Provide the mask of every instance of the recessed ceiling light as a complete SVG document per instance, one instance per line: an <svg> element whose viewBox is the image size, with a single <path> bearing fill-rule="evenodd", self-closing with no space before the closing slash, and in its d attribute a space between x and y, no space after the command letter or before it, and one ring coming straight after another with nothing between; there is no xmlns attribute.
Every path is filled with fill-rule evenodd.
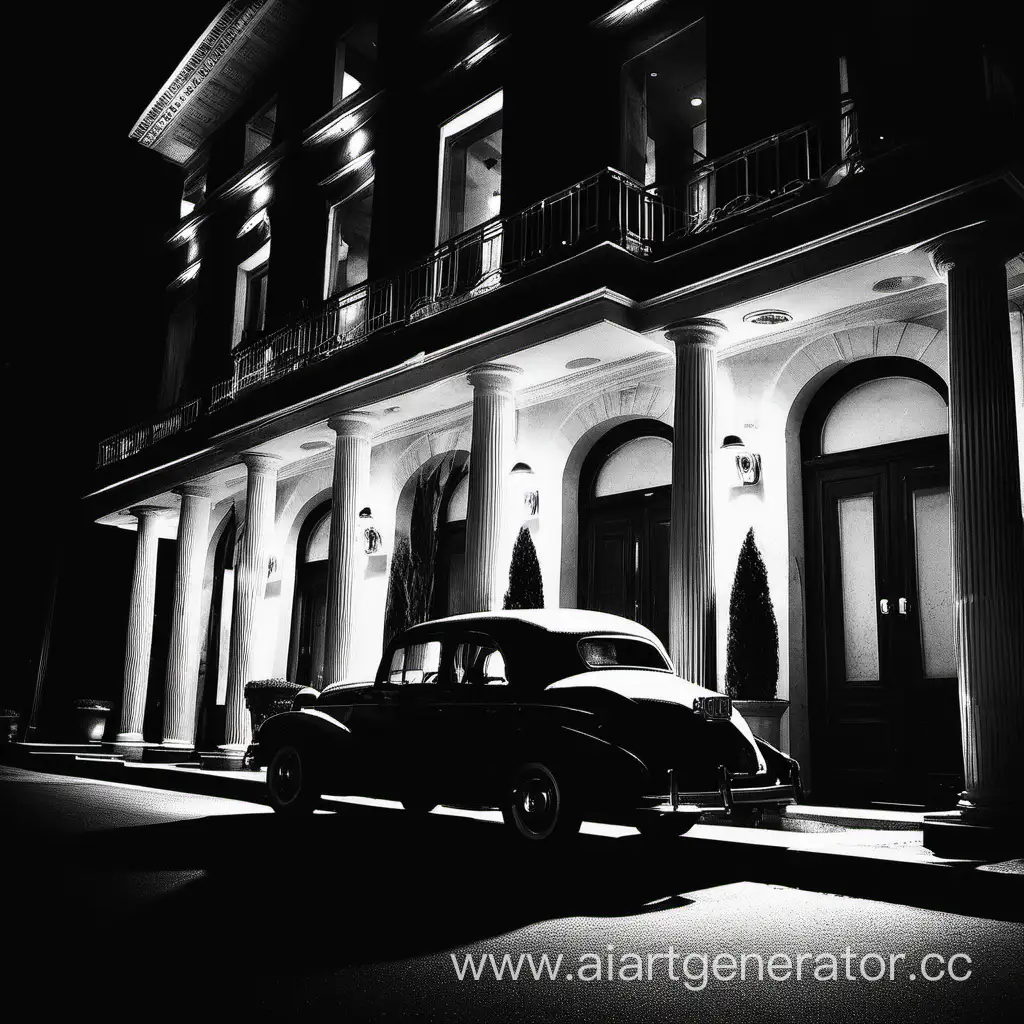
<svg viewBox="0 0 1024 1024"><path fill-rule="evenodd" d="M793 319L792 314L782 310L774 309L767 309L754 311L743 316L743 322L752 324L773 326L789 322Z"/></svg>
<svg viewBox="0 0 1024 1024"><path fill-rule="evenodd" d="M331 447L330 443L321 439L320 441L311 441L300 444L300 449L307 451L315 451Z"/></svg>
<svg viewBox="0 0 1024 1024"><path fill-rule="evenodd" d="M382 415L391 415L398 412L400 409L400 407L396 405L385 407L382 411Z"/></svg>
<svg viewBox="0 0 1024 1024"><path fill-rule="evenodd" d="M900 292L920 287L926 283L926 279L918 275L898 275L891 277L885 278L875 282L872 287L872 291L884 293Z"/></svg>
<svg viewBox="0 0 1024 1024"><path fill-rule="evenodd" d="M566 369L574 370L589 367L600 363L602 359L595 357L582 357L569 360L565 365Z"/></svg>
<svg viewBox="0 0 1024 1024"><path fill-rule="evenodd" d="M658 72L654 71L653 71L649 73L649 77L655 78L658 77Z"/></svg>
<svg viewBox="0 0 1024 1024"><path fill-rule="evenodd" d="M690 100L690 105L694 107L699 107L702 105L703 101L701 97L692 97Z"/></svg>

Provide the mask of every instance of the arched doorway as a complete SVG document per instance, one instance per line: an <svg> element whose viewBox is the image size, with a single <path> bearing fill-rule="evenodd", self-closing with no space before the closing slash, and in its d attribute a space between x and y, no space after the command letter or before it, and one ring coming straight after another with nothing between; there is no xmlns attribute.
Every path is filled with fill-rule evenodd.
<svg viewBox="0 0 1024 1024"><path fill-rule="evenodd" d="M290 656L290 674L293 681L305 686L322 687L325 644L328 568L331 516L331 502L328 500L312 510L307 516L299 532L296 548L296 572L294 628Z"/></svg>
<svg viewBox="0 0 1024 1024"><path fill-rule="evenodd" d="M578 590L579 607L622 615L644 624L668 644L669 612L668 568L672 450L672 428L659 421L642 420L622 424L609 430L588 455L581 468L579 500L580 516Z"/></svg>
<svg viewBox="0 0 1024 1024"><path fill-rule="evenodd" d="M949 530L948 390L937 373L916 361L894 357L861 361L836 373L810 402L801 427L807 555L807 622L811 740L817 794L840 803L933 807L953 806L963 783L955 657L953 652Z"/></svg>

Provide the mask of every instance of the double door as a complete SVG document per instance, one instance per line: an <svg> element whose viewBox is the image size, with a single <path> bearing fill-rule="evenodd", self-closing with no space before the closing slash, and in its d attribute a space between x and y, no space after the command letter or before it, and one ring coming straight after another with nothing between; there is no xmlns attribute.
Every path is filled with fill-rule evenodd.
<svg viewBox="0 0 1024 1024"><path fill-rule="evenodd" d="M812 743L817 793L840 802L936 807L952 806L963 783L951 591L948 467L948 448L945 439L884 446L817 460L808 472L814 510L809 519L810 591L808 601Z"/></svg>
<svg viewBox="0 0 1024 1024"><path fill-rule="evenodd" d="M669 627L669 558L670 488L660 487L649 491L639 491L596 500L585 512L582 532L579 607L616 614L637 621L651 629L667 646Z"/></svg>

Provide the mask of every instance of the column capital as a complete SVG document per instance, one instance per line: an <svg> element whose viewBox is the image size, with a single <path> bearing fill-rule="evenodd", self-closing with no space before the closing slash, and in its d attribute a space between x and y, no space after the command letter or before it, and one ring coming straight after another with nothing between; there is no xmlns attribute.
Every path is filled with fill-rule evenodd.
<svg viewBox="0 0 1024 1024"><path fill-rule="evenodd" d="M168 515L172 510L162 506L144 505L137 505L129 508L127 512L141 522L144 519L154 518L162 516Z"/></svg>
<svg viewBox="0 0 1024 1024"><path fill-rule="evenodd" d="M378 420L377 414L371 412L351 411L334 414L328 420L328 426L339 437L354 437L362 439L368 439L372 437Z"/></svg>
<svg viewBox="0 0 1024 1024"><path fill-rule="evenodd" d="M512 364L488 363L473 367L467 374L467 380L476 392L486 391L511 393L514 389L514 379L522 375L524 371L519 367Z"/></svg>
<svg viewBox="0 0 1024 1024"><path fill-rule="evenodd" d="M250 471L254 473L265 473L277 470L282 460L280 456L268 453L249 451L240 454L239 461Z"/></svg>
<svg viewBox="0 0 1024 1024"><path fill-rule="evenodd" d="M727 332L727 328L721 321L711 318L698 317L675 322L669 325L665 331L665 339L672 342L677 346L684 344L703 344L715 346L721 336Z"/></svg>
<svg viewBox="0 0 1024 1024"><path fill-rule="evenodd" d="M1024 235L1024 225L996 223L987 221L958 230L925 245L925 249L937 274L943 275L956 266L999 263L1004 264L1020 252L1021 240Z"/></svg>
<svg viewBox="0 0 1024 1024"><path fill-rule="evenodd" d="M211 488L207 485L196 483L188 483L173 488L173 492L181 497L211 498L213 493Z"/></svg>

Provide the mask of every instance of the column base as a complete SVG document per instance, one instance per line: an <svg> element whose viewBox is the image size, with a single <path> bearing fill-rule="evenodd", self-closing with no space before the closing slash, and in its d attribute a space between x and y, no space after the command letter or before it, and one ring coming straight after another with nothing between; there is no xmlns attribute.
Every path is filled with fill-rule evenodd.
<svg viewBox="0 0 1024 1024"><path fill-rule="evenodd" d="M940 856L973 859L999 859L1024 856L1024 835L1019 818L1012 819L995 814L986 822L977 807L924 815L923 846Z"/></svg>
<svg viewBox="0 0 1024 1024"><path fill-rule="evenodd" d="M244 762L245 748L233 746L219 748L214 751L199 753L199 764L201 769L217 771L242 771L247 770Z"/></svg>
<svg viewBox="0 0 1024 1024"><path fill-rule="evenodd" d="M158 744L148 743L139 738L133 738L135 734L121 734L112 742L105 742L101 744L102 749L119 757L126 761L141 761L147 748L155 748Z"/></svg>
<svg viewBox="0 0 1024 1024"><path fill-rule="evenodd" d="M164 744L156 746L144 747L142 761L149 763L177 763L190 761L195 762L195 748L191 746L169 745Z"/></svg>

